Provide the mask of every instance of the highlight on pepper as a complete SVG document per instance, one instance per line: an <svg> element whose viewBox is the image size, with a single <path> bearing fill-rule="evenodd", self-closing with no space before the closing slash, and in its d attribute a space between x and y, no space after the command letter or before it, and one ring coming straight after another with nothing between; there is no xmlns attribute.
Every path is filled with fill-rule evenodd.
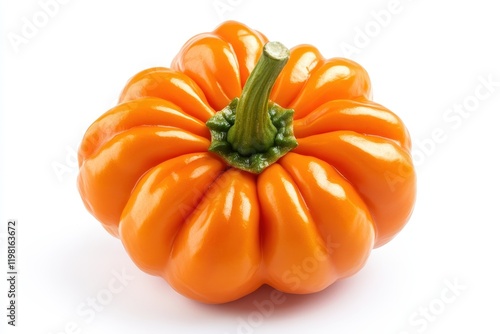
<svg viewBox="0 0 500 334"><path fill-rule="evenodd" d="M162 277L180 294L203 303L223 303L239 299L266 284L286 293L305 294L321 291L339 279L353 275L363 267L372 249L383 245L396 236L410 219L416 197L416 177L411 155L411 139L406 127L396 114L372 100L370 79L364 68L354 61L343 58L325 58L313 45L299 45L289 49L279 42L271 42L261 33L239 22L226 21L211 32L197 35L188 40L168 67L149 68L133 76L125 86L116 105L96 120L85 133L78 152L79 170L77 185L84 205L109 233L120 239L135 264L144 272ZM293 275L297 267L308 274Z"/></svg>

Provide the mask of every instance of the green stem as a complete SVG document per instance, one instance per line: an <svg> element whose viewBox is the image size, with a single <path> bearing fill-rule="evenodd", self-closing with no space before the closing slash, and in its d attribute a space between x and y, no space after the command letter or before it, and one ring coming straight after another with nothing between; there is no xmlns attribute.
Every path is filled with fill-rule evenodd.
<svg viewBox="0 0 500 334"><path fill-rule="evenodd" d="M216 154L226 162L229 166L253 173L259 174L298 145L293 133L293 109L286 109L269 100L271 90L278 76L288 60L290 51L279 42L271 42L264 46L263 53L249 77L243 89L242 95L233 99L230 104L210 118L206 123L212 138L209 151Z"/></svg>
<svg viewBox="0 0 500 334"><path fill-rule="evenodd" d="M282 44L278 42L269 42L264 46L262 55L250 75L245 85L238 104L236 108L235 123L228 132L227 140L232 146L233 150L238 152L243 156L248 156L253 154L267 151L273 146L277 132L277 128L273 125L269 112L269 97L273 86L278 76L289 59L289 50Z"/></svg>

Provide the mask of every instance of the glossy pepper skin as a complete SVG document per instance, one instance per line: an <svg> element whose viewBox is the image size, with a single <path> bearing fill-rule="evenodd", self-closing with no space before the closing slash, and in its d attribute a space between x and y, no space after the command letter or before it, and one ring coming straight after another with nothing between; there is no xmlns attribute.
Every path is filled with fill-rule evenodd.
<svg viewBox="0 0 500 334"><path fill-rule="evenodd" d="M358 63L342 58L325 59L314 46L302 45L291 48L288 61L277 78L269 99L284 108L293 109L293 132L298 145L258 174L235 168L209 150L212 134L205 123L240 95L267 42L264 35L238 22L227 21L211 32L195 36L184 45L169 67L151 68L137 74L128 82L121 94L118 105L104 114L91 125L84 136L78 154L80 168L78 187L85 206L102 224L108 232L119 238L135 263L145 272L163 277L175 290L188 297L206 303L223 303L243 297L265 284L287 293L305 294L320 291L339 279L355 274L364 264L371 250L388 242L403 228L412 213L416 191L416 177L410 153L411 145L409 133L400 118L383 106L371 101L371 84L367 73Z"/></svg>

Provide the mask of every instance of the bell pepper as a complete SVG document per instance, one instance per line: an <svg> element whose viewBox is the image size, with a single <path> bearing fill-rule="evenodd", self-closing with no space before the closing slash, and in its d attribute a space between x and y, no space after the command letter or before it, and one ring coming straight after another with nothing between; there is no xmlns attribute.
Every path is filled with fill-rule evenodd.
<svg viewBox="0 0 500 334"><path fill-rule="evenodd" d="M78 151L79 171L78 188L86 208L114 236L120 239L135 264L146 273L163 277L176 291L192 299L206 303L223 303L238 299L266 284L286 293L305 294L321 291L339 279L352 275L363 267L372 249L383 245L393 238L409 220L415 202L416 178L411 156L411 140L406 127L396 114L371 100L371 84L367 71L356 62L342 58L324 58L313 45L301 45L288 49L279 42L271 42L261 33L239 22L227 21L211 32L194 36L181 49L170 66L146 69L132 77L123 89L117 105L98 118L86 131Z"/></svg>

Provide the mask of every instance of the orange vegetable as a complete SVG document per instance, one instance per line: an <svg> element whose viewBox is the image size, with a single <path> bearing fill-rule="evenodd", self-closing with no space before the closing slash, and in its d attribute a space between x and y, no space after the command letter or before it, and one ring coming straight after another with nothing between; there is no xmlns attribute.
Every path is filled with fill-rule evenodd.
<svg viewBox="0 0 500 334"><path fill-rule="evenodd" d="M416 180L410 152L411 144L408 132L400 118L384 107L371 101L371 84L367 73L358 63L342 58L325 59L314 46L300 45L289 50L277 42L269 43L264 35L238 22L228 21L212 32L195 36L186 43L168 68L151 68L137 74L126 85L116 106L97 119L86 132L79 150L78 188L86 208L99 220L107 231L121 240L134 262L145 272L163 277L175 290L188 297L206 303L222 303L238 299L266 283L283 292L302 294L320 291L339 279L356 273L364 264L371 250L388 242L401 230L410 217L415 199Z"/></svg>

